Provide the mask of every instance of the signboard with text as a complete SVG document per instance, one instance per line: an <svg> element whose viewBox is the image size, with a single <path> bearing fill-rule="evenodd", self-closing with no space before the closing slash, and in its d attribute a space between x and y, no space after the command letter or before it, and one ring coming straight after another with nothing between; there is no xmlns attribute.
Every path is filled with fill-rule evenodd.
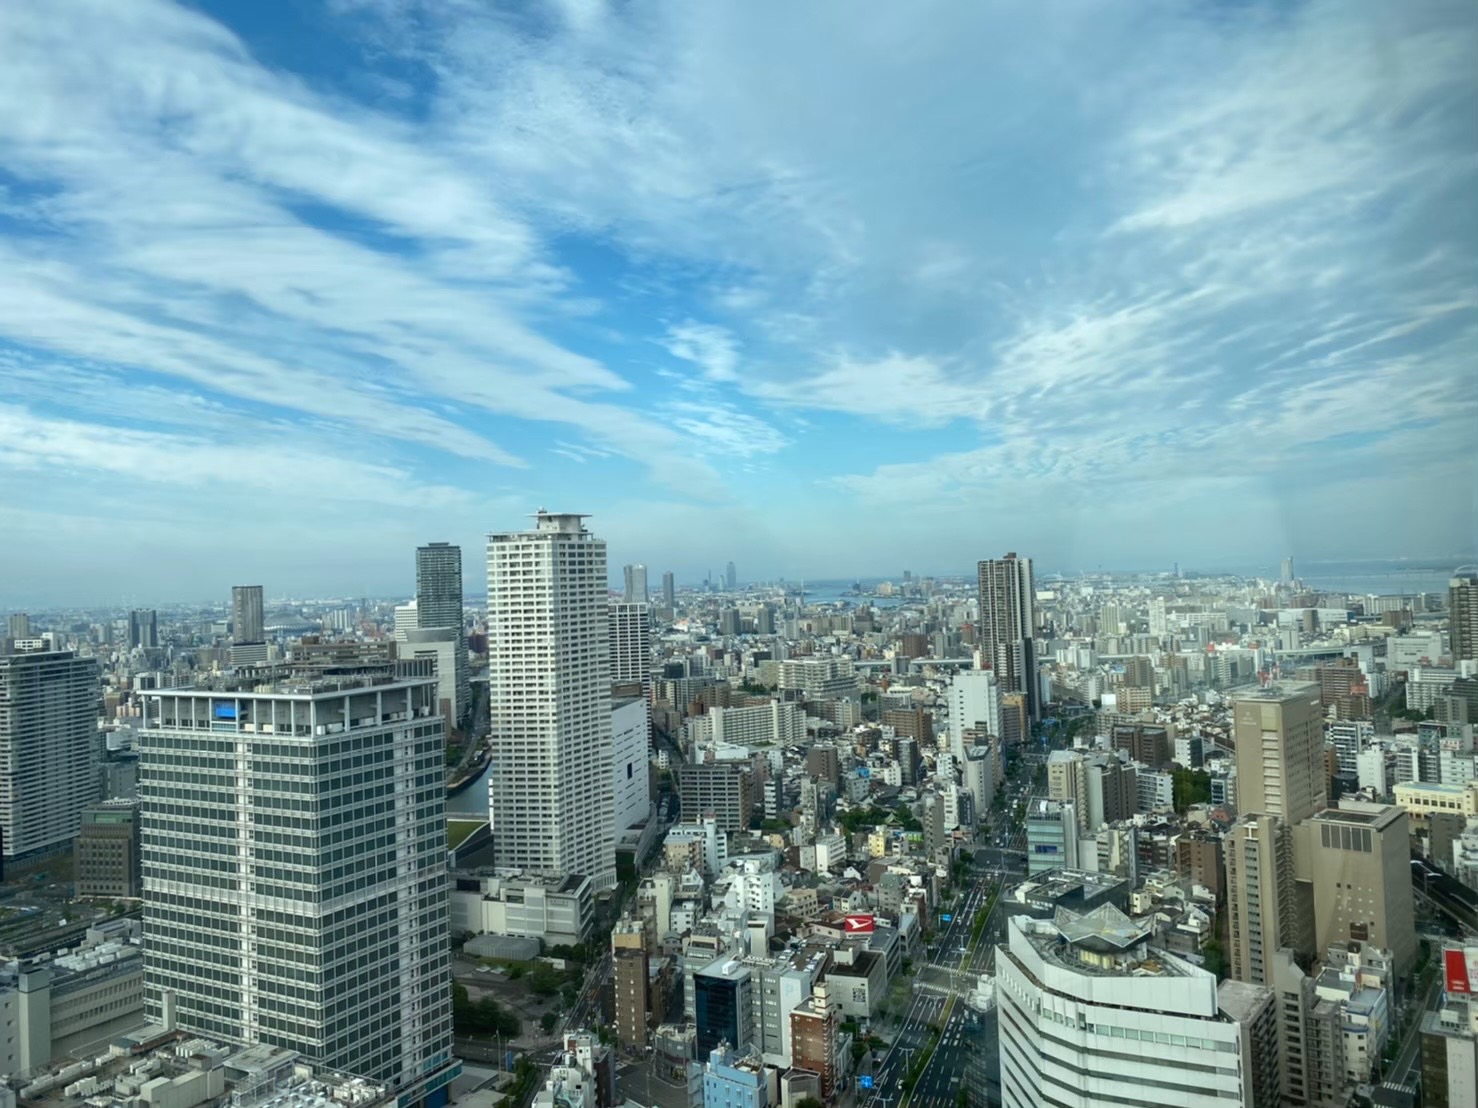
<svg viewBox="0 0 1478 1108"><path fill-rule="evenodd" d="M1478 985L1478 947L1472 948L1449 948L1444 951L1444 985L1447 993L1458 995L1473 995Z"/></svg>

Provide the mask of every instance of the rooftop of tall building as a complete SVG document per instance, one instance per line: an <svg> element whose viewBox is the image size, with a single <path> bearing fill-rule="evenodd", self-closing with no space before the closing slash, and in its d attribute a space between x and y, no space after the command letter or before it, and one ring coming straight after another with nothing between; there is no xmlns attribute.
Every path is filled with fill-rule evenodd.
<svg viewBox="0 0 1478 1108"><path fill-rule="evenodd" d="M1252 684L1228 690L1225 695L1226 699L1235 702L1252 701L1283 702L1303 700L1319 694L1319 685L1313 682L1283 681L1274 681L1267 685Z"/></svg>
<svg viewBox="0 0 1478 1108"><path fill-rule="evenodd" d="M1308 818L1314 821L1326 823L1361 824L1382 830L1406 817L1406 810L1398 806L1360 801L1346 798L1339 801L1337 805L1321 811Z"/></svg>
<svg viewBox="0 0 1478 1108"><path fill-rule="evenodd" d="M1051 921L1021 916L1012 917L1009 925L1029 942L1043 960L1080 974L1113 977L1191 977L1208 974L1205 970L1184 961L1175 955L1149 946L1152 929L1135 922L1115 906L1104 904L1084 914L1059 908Z"/></svg>
<svg viewBox="0 0 1478 1108"><path fill-rule="evenodd" d="M423 684L434 680L434 667L429 659L409 659L396 662L366 661L362 666L348 667L349 672L330 672L318 667L308 667L290 664L242 667L215 674L197 674L189 684L142 691L144 697L184 696L192 693L231 694L240 699L256 697L313 697L406 684Z"/></svg>

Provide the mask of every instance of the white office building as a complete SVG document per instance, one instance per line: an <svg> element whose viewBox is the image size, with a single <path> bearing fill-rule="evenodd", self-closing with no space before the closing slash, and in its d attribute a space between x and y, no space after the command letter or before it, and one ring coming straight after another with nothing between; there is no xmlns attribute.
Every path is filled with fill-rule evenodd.
<svg viewBox="0 0 1478 1108"><path fill-rule="evenodd" d="M806 736L804 711L798 703L772 701L767 704L742 707L712 707L703 715L691 718L685 725L687 737L694 747L727 746L745 747L768 744L783 746L803 741Z"/></svg>
<svg viewBox="0 0 1478 1108"><path fill-rule="evenodd" d="M498 866L536 874L589 876L597 890L614 887L616 880L612 797L613 763L610 702L609 625L606 546L585 528L582 515L539 511L533 531L489 535L488 549L488 643L492 762L489 784L489 810Z"/></svg>
<svg viewBox="0 0 1478 1108"><path fill-rule="evenodd" d="M624 603L640 603L644 604L649 602L647 570L643 564L629 564L624 567Z"/></svg>
<svg viewBox="0 0 1478 1108"><path fill-rule="evenodd" d="M776 901L784 896L785 891L771 855L750 855L733 858L727 862L724 870L714 883L710 895L712 904L716 909L721 905L731 913L755 912L773 921Z"/></svg>
<svg viewBox="0 0 1478 1108"><path fill-rule="evenodd" d="M228 676L195 688L146 692L145 719L138 740L147 1012L157 1023L171 1007L179 1029L242 1044L263 1043L301 1052L320 1065L392 1084L405 1105L436 1093L460 1072L453 1056L445 826L444 729L432 677L404 675L427 667L403 663L372 677Z"/></svg>
<svg viewBox="0 0 1478 1108"><path fill-rule="evenodd" d="M857 675L851 658L843 656L787 659L780 663L779 687L783 690L800 691L807 700L846 698L856 699L860 695Z"/></svg>
<svg viewBox="0 0 1478 1108"><path fill-rule="evenodd" d="M66 847L78 834L83 810L101 794L101 760L103 741L97 726L99 666L94 659L78 657L73 651L36 649L0 657L0 836L5 860L40 855Z"/></svg>
<svg viewBox="0 0 1478 1108"><path fill-rule="evenodd" d="M1372 788L1378 797L1384 798L1389 795L1390 783L1388 777L1386 752L1379 746L1371 746L1361 751L1356 757L1356 769L1359 788Z"/></svg>
<svg viewBox="0 0 1478 1108"><path fill-rule="evenodd" d="M462 680L465 676L465 640L460 629L451 627L439 628L411 627L404 632L405 638L398 650L399 657L414 659L425 658L433 663L438 686L437 695L439 709L446 720L448 728L455 727L466 707L463 697L467 687Z"/></svg>
<svg viewBox="0 0 1478 1108"><path fill-rule="evenodd" d="M965 733L967 729L984 729L991 737L999 738L1001 734L1001 690L995 673L990 670L964 670L954 675L948 689L948 706L949 746L956 759L963 762L966 756Z"/></svg>
<svg viewBox="0 0 1478 1108"><path fill-rule="evenodd" d="M973 797L976 820L982 819L994 803L996 778L995 750L990 746L978 745L970 748L964 752L963 767L963 784Z"/></svg>
<svg viewBox="0 0 1478 1108"><path fill-rule="evenodd" d="M649 719L647 702L639 698L633 697L613 701L611 708L613 782L613 832L617 838L621 832L642 823L649 817L651 808L649 758Z"/></svg>
<svg viewBox="0 0 1478 1108"><path fill-rule="evenodd" d="M417 601L413 599L405 603L395 606L393 612L393 636L397 642L404 643L408 641L407 631L420 627L417 610Z"/></svg>
<svg viewBox="0 0 1478 1108"><path fill-rule="evenodd" d="M1224 1002L1214 974L1147 945L1151 932L1108 904L1083 915L1060 908L1051 922L1020 915L1008 918L1008 944L997 947L1001 1095L1004 1108L1097 1108L1109 1104L1178 1106L1182 1108L1230 1108L1276 1101L1276 1031L1272 991L1232 981Z"/></svg>

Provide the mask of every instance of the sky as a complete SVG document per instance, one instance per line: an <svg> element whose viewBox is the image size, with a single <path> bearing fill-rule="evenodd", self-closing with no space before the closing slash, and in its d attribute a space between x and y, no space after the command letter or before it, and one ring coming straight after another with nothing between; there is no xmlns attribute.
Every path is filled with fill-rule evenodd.
<svg viewBox="0 0 1478 1108"><path fill-rule="evenodd" d="M0 9L0 606L225 597L232 583L263 582L269 595L393 595L410 589L417 543L459 541L475 580L487 531L521 529L537 508L590 513L613 570L633 560L692 582L734 560L742 579L955 572L1012 549L1059 570L1457 554L1478 549L1478 12L1467 0L826 3L413 0L50 0Z"/></svg>

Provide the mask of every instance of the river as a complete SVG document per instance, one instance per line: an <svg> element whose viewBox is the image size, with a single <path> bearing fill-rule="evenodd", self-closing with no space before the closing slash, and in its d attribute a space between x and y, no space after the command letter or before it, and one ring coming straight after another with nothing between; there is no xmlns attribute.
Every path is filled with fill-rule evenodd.
<svg viewBox="0 0 1478 1108"><path fill-rule="evenodd" d="M491 761L480 777L459 794L447 798L446 810L448 815L472 815L486 817L488 813L488 782L492 767Z"/></svg>

